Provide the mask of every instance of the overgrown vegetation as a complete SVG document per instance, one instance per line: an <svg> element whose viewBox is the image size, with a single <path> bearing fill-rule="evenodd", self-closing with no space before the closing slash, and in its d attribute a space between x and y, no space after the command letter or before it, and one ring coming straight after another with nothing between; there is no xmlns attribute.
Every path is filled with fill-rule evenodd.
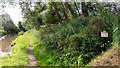
<svg viewBox="0 0 120 68"><path fill-rule="evenodd" d="M80 65L78 66L83 66L90 62L94 57L99 55L100 54L104 51L105 51L110 47L112 46L112 42L118 39L114 38L113 30L115 30L117 26L118 21L117 16L113 15L107 15L104 17L100 16L96 16L98 17L91 16L84 18L79 19L68 23L64 23L56 25L47 25L46 27L42 27L39 31L33 30L32 29L29 36L31 36L34 48L34 52L37 59L37 62L39 66L75 66ZM109 37L105 39L107 40L106 41L104 45L103 43L103 38L100 37L100 32L104 30L105 30L109 33ZM100 23L102 23L101 25L100 27ZM91 23L95 23L93 24L91 24ZM37 38L37 42L36 40Z"/></svg>
<svg viewBox="0 0 120 68"><path fill-rule="evenodd" d="M28 53L28 47L29 43L28 40L26 33L25 34L20 36L14 41L13 42L12 44L16 43L15 44L12 48L12 54L8 54L8 55L4 57L0 57L0 67L3 66L26 66L29 60L27 55Z"/></svg>
<svg viewBox="0 0 120 68"><path fill-rule="evenodd" d="M0 32L2 35L2 36L10 34L17 34L18 30L17 25L16 27L12 20L8 14L3 14L1 15L0 16Z"/></svg>
<svg viewBox="0 0 120 68"><path fill-rule="evenodd" d="M61 2L46 2L48 3L36 2L33 10L29 6L32 4L30 3L21 2L19 3L22 8L22 12L24 16L24 22L19 22L18 27L19 27L19 31L22 31L17 35L20 35L16 41L15 39L15 45L13 48L13 53L10 55L5 56L7 57L2 57L0 62L3 63L3 66L12 65L10 66L17 65L25 66L28 62L27 54L28 42L26 34L22 35L28 29L27 33L30 37L32 39L32 43L35 55L37 60L38 66L84 66L87 64L97 56L111 47L112 47L113 43L118 43L118 29L119 9L115 8L116 6L115 4L107 3L94 3L90 2L84 3L86 2L79 3L73 2L75 3ZM105 30L109 35L106 39L106 41L104 41L105 38L100 37L100 33ZM81 9L82 13L79 11ZM9 60L11 59L9 58L13 59L15 60Z"/></svg>

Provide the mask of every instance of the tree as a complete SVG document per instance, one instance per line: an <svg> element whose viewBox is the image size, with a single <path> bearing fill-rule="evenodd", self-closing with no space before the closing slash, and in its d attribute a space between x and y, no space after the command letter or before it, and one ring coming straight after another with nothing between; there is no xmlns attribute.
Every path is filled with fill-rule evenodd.
<svg viewBox="0 0 120 68"><path fill-rule="evenodd" d="M6 34L13 34L18 32L18 28L17 28L8 14L2 14L2 29L5 30L3 31L8 33Z"/></svg>
<svg viewBox="0 0 120 68"><path fill-rule="evenodd" d="M7 32L9 34L13 34L18 32L18 28L14 25L12 21L11 20L9 21L3 21L2 24L3 30Z"/></svg>
<svg viewBox="0 0 120 68"><path fill-rule="evenodd" d="M56 5L55 2L52 2L53 5L58 17L58 18L61 23L61 17L58 10Z"/></svg>
<svg viewBox="0 0 120 68"><path fill-rule="evenodd" d="M76 15L68 2L66 2L66 4L72 15L75 20L76 16Z"/></svg>
<svg viewBox="0 0 120 68"><path fill-rule="evenodd" d="M63 10L65 18L68 19L67 13L66 13L64 4L61 2L61 3Z"/></svg>
<svg viewBox="0 0 120 68"><path fill-rule="evenodd" d="M88 15L87 6L86 8L85 2L82 2L82 12L84 17L87 17Z"/></svg>
<svg viewBox="0 0 120 68"><path fill-rule="evenodd" d="M37 2L36 1L34 8L34 10L30 10L29 12L25 13L24 17L25 21L26 24L30 24L26 26L28 27L25 28L29 27L27 28L32 28L39 29L41 25L42 25L46 24L43 22L43 18L42 14L43 16L43 11L46 10L46 4L45 3Z"/></svg>
<svg viewBox="0 0 120 68"><path fill-rule="evenodd" d="M48 2L47 8L44 13L43 16L43 20L45 23L46 24L58 24L56 23L60 22L57 15L51 2Z"/></svg>
<svg viewBox="0 0 120 68"><path fill-rule="evenodd" d="M76 9L78 12L79 16L81 16L81 15L77 6L76 2L74 2Z"/></svg>
<svg viewBox="0 0 120 68"><path fill-rule="evenodd" d="M21 22L19 20L18 25L20 31L24 31L25 32L26 31L24 27L23 27Z"/></svg>
<svg viewBox="0 0 120 68"><path fill-rule="evenodd" d="M31 2L19 2L19 4L22 10L22 15L24 15L24 14L29 12L30 10L30 8Z"/></svg>

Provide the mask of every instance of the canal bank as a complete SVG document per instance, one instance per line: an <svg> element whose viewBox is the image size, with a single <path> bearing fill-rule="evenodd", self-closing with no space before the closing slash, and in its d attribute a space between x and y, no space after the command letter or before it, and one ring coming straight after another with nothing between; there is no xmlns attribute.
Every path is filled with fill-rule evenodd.
<svg viewBox="0 0 120 68"><path fill-rule="evenodd" d="M10 46L13 41L19 36L17 35L13 35L9 36L11 35L5 35L7 36L2 36L0 39L0 56L6 56L9 52L11 55L12 51L11 46Z"/></svg>
<svg viewBox="0 0 120 68"><path fill-rule="evenodd" d="M26 33L23 34L25 35L19 35L21 36L17 37L18 38L14 40L11 45L14 44L12 48L12 53L10 54L5 55L7 56L1 57L0 58L0 68L3 66L26 66L27 65L29 61L28 54L28 49L29 43Z"/></svg>

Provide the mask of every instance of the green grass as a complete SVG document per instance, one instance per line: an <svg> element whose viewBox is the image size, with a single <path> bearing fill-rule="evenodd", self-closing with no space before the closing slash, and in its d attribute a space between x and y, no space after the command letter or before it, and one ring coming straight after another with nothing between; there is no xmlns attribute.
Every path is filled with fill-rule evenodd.
<svg viewBox="0 0 120 68"><path fill-rule="evenodd" d="M19 36L24 34L24 31L20 31L18 34Z"/></svg>
<svg viewBox="0 0 120 68"><path fill-rule="evenodd" d="M42 62L42 60L46 61L44 60L45 58L44 56L44 59L39 59L41 58L41 55L39 55L39 51L43 51L43 49L40 50L39 43L39 42L36 38L35 36L34 38L34 33L38 32L37 31L33 29L31 31L30 29L27 33L27 34L30 38L32 42L34 53L37 60L36 61L38 65L39 66L40 66L40 62Z"/></svg>
<svg viewBox="0 0 120 68"><path fill-rule="evenodd" d="M45 49L46 50L43 44L43 46L38 45L41 43L39 41L41 40L39 40L35 37L35 33L36 34L39 32L33 29L29 31L28 30L27 36L28 34L30 38L31 38L34 52L35 56L37 60L36 61L38 66L49 66L47 65L52 66L61 66L57 64L61 64L58 62L56 65L54 64L55 65L51 64L51 65L47 63L54 63L54 61L55 63L54 58L56 58L49 53L45 53Z"/></svg>
<svg viewBox="0 0 120 68"><path fill-rule="evenodd" d="M4 57L0 57L0 67L5 66L26 66L27 62L28 64L29 59L27 53L28 55L28 46L29 44L28 39L26 34L19 36L15 41L14 39L13 43L16 43L12 48L13 51L12 54L8 54L8 55Z"/></svg>

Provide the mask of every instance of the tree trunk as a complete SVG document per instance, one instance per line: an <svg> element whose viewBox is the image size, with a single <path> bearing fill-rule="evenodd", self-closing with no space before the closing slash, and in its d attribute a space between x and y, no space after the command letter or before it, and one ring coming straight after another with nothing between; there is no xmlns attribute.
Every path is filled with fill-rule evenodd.
<svg viewBox="0 0 120 68"><path fill-rule="evenodd" d="M74 3L79 14L80 17L81 15L77 6L76 2L74 2Z"/></svg>
<svg viewBox="0 0 120 68"><path fill-rule="evenodd" d="M63 3L61 1L61 5L62 5L65 18L68 19L68 17L65 11L65 7Z"/></svg>
<svg viewBox="0 0 120 68"><path fill-rule="evenodd" d="M82 12L84 17L87 17L88 15L87 6L86 8L85 2L82 2Z"/></svg>
<svg viewBox="0 0 120 68"><path fill-rule="evenodd" d="M56 5L55 2L52 2L54 8L57 14L59 20L61 23L61 17L58 10Z"/></svg>
<svg viewBox="0 0 120 68"><path fill-rule="evenodd" d="M76 16L73 10L68 2L66 2L66 4L70 11L74 19L76 18Z"/></svg>

